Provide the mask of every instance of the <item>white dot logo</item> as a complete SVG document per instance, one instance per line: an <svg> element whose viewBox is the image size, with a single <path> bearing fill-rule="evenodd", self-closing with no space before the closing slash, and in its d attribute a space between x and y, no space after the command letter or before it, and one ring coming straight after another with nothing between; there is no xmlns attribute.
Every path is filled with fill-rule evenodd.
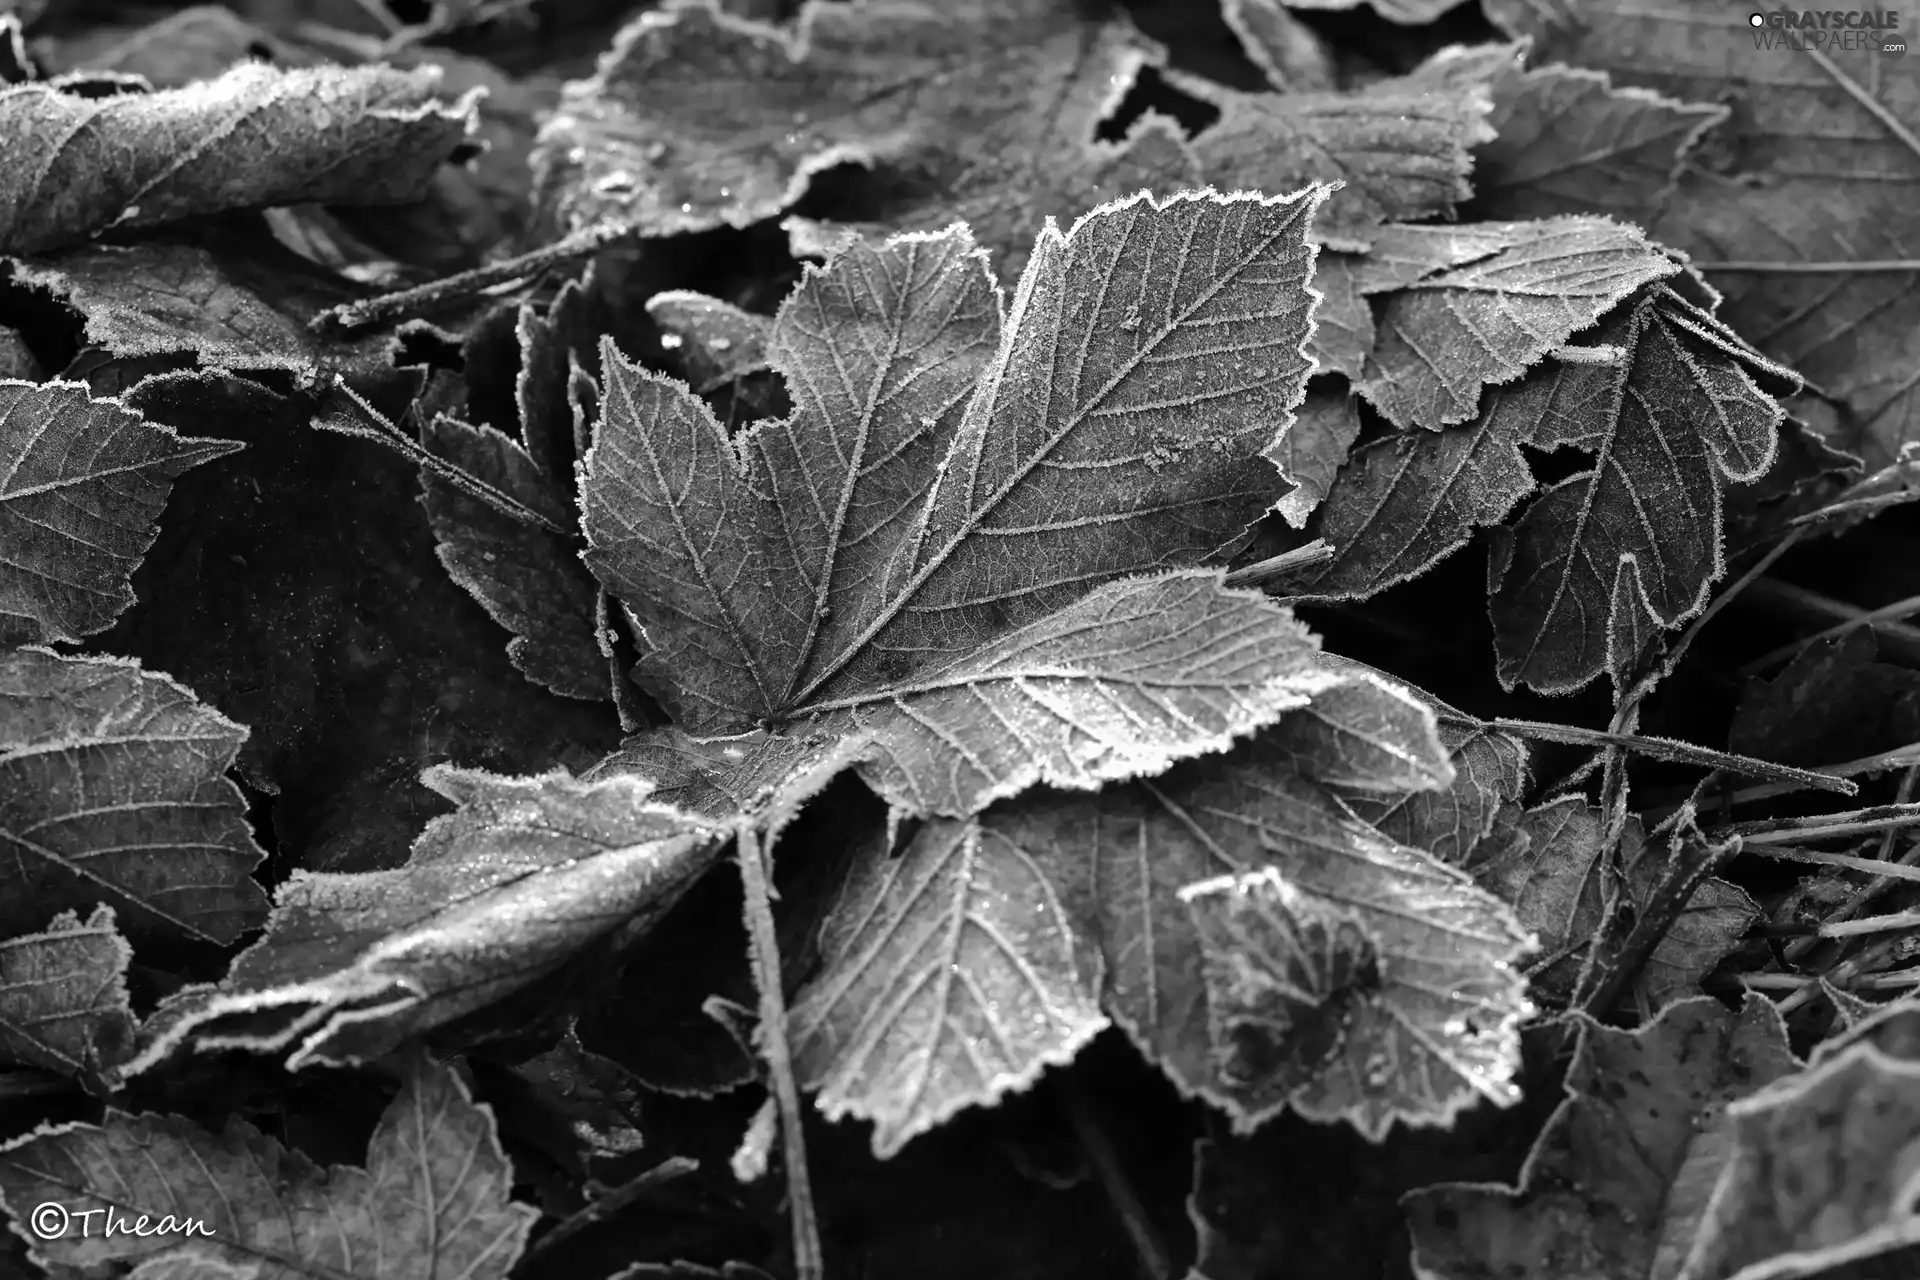
<svg viewBox="0 0 1920 1280"><path fill-rule="evenodd" d="M1762 27L1765 23L1765 15L1759 12L1754 12L1749 15L1748 21L1750 26L1757 28Z"/></svg>

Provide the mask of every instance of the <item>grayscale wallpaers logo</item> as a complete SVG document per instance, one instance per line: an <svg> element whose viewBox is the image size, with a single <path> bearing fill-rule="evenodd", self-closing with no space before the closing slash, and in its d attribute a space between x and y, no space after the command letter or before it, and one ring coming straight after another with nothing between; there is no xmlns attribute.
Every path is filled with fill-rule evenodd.
<svg viewBox="0 0 1920 1280"><path fill-rule="evenodd" d="M1836 10L1773 9L1749 13L1748 20L1756 49L1827 53L1872 52L1888 56L1902 55L1907 49L1897 10L1864 9Z"/></svg>

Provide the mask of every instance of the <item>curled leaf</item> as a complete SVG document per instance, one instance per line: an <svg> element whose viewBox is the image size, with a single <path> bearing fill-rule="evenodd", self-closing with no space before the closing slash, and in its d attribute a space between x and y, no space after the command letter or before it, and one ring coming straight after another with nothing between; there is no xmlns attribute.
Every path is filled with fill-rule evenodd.
<svg viewBox="0 0 1920 1280"><path fill-rule="evenodd" d="M0 88L0 92L0 252L29 253L78 242L111 227L148 227L206 214L304 202L392 204L420 198L438 166L461 151L475 126L473 94L450 106L433 97L438 73L425 69L405 73L388 67L280 69L248 61L215 78L176 89L91 98L46 83Z"/></svg>
<svg viewBox="0 0 1920 1280"><path fill-rule="evenodd" d="M239 956L220 985L189 989L162 1006L143 1031L146 1043L125 1074L144 1071L182 1045L287 1053L290 1065L363 1061L380 1056L407 1038L489 1005L551 973L609 935L637 934L667 910L716 857L718 830L648 797L649 786L628 775L582 784L561 771L523 780L435 765L422 779L461 807L429 823L403 868L361 873L298 873L280 888L265 937Z"/></svg>

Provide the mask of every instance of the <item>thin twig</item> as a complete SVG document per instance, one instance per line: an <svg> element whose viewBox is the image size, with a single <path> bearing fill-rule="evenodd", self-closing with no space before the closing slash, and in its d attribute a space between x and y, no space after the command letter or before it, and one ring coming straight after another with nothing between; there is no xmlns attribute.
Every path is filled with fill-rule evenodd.
<svg viewBox="0 0 1920 1280"><path fill-rule="evenodd" d="M1836 813L1738 823L1714 829L1712 834L1718 837L1738 835L1751 845L1794 844L1911 827L1920 823L1920 804L1908 802L1883 805ZM1871 863L1876 859L1861 859Z"/></svg>
<svg viewBox="0 0 1920 1280"><path fill-rule="evenodd" d="M1636 734L1626 734L1503 717L1495 719L1492 726L1528 738L1585 746L1617 746L1651 758L1721 769L1731 773L1797 783L1801 786L1852 796L1858 793L1858 785L1833 775L1791 767L1705 748L1676 740Z"/></svg>
<svg viewBox="0 0 1920 1280"><path fill-rule="evenodd" d="M1920 928L1920 911L1910 911L1901 912L1842 921L1830 921L1821 925L1818 930L1819 937L1838 938Z"/></svg>
<svg viewBox="0 0 1920 1280"><path fill-rule="evenodd" d="M633 235L633 228L627 223L602 223L575 231L555 242L510 259L492 263L422 285L327 309L310 320L309 327L317 332L349 330L441 306L502 285L508 285L572 259L596 253Z"/></svg>
<svg viewBox="0 0 1920 1280"><path fill-rule="evenodd" d="M1819 766L1815 772L1841 777L1869 775L1920 764L1920 743L1912 743L1871 756L1834 764ZM1752 803L1801 790L1797 784L1761 783L1729 792L1718 798L1720 803L1733 805ZM1690 787L1660 792L1665 796L1681 795L1680 800L1670 800L1640 812L1643 821L1657 822L1680 809L1697 788Z"/></svg>
<svg viewBox="0 0 1920 1280"><path fill-rule="evenodd" d="M1824 624L1855 621L1870 611L1832 598L1814 590L1774 578L1765 578L1752 584L1747 593L1748 600L1783 606L1804 615L1820 618ZM1890 620L1873 624L1876 636L1881 642L1882 650L1908 661L1920 662L1920 629L1902 622Z"/></svg>
<svg viewBox="0 0 1920 1280"><path fill-rule="evenodd" d="M1784 659L1790 659L1805 649L1820 642L1841 637L1861 627L1901 620L1920 612L1920 596L1912 596L1869 611L1861 611L1857 616L1843 620L1809 636L1802 637L1765 653L1742 665L1737 672L1742 675L1753 675Z"/></svg>
<svg viewBox="0 0 1920 1280"><path fill-rule="evenodd" d="M1848 897L1829 912L1828 923L1844 922L1850 919L1895 882L1892 877L1875 876L1856 888ZM1920 864L1920 843L1912 844L1898 860L1893 857L1893 848L1897 832L1890 827L1883 835L1877 854L1878 861L1908 865ZM1916 782L1920 777L1920 764L1911 765L1904 771L1895 799L1896 804L1905 804L1911 801ZM1818 937L1811 937L1788 944L1784 950L1787 961L1798 963L1820 944Z"/></svg>
<svg viewBox="0 0 1920 1280"><path fill-rule="evenodd" d="M1764 260L1694 261L1693 265L1704 272L1771 274L1860 274L1920 271L1920 259L1896 259L1892 260L1819 261L1768 261Z"/></svg>
<svg viewBox="0 0 1920 1280"><path fill-rule="evenodd" d="M771 905L771 886L756 826L748 818L736 826L737 863L743 881L745 916L750 938L752 967L759 996L759 1022L756 1034L757 1045L768 1068L771 1087L780 1112L782 1141L797 1280L824 1280L824 1261L806 1155L800 1094L787 1037L787 1017L776 928Z"/></svg>
<svg viewBox="0 0 1920 1280"><path fill-rule="evenodd" d="M1273 556L1226 574L1226 585L1233 587L1248 587L1261 585L1275 578L1330 561L1336 555L1336 548L1322 539L1316 539L1305 545Z"/></svg>
<svg viewBox="0 0 1920 1280"><path fill-rule="evenodd" d="M1750 851L1764 857L1851 869L1889 878L1916 882L1920 882L1920 867L1903 862L1888 862L1854 856L1800 848L1784 844L1750 846Z"/></svg>
<svg viewBox="0 0 1920 1280"><path fill-rule="evenodd" d="M1920 490L1903 489L1894 492L1868 495L1856 498L1838 498L1816 510L1793 518L1787 523L1791 526L1810 526L1843 515L1910 504L1920 500Z"/></svg>
<svg viewBox="0 0 1920 1280"><path fill-rule="evenodd" d="M1147 1280L1172 1280L1174 1269L1167 1252L1106 1131L1095 1114L1093 1104L1069 1073L1061 1082L1070 1124L1105 1192L1116 1211L1132 1243L1141 1275Z"/></svg>
<svg viewBox="0 0 1920 1280"><path fill-rule="evenodd" d="M1920 969L1907 969L1883 973L1855 976L1844 984L1835 982L1831 975L1825 975L1828 981L1841 990L1896 990L1920 985ZM1753 989L1799 992L1817 988L1823 975L1808 975L1773 973L1738 974L1740 980ZM1790 1012L1784 1002L1781 1006L1782 1012Z"/></svg>

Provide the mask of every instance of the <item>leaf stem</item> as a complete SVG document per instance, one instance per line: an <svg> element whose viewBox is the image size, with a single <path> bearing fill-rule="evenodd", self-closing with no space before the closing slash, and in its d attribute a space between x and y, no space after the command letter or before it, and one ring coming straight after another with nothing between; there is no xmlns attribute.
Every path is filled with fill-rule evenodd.
<svg viewBox="0 0 1920 1280"><path fill-rule="evenodd" d="M1617 746L1651 758L1721 769L1731 773L1797 783L1801 786L1851 796L1859 793L1856 783L1826 773L1790 767L1702 747L1677 740L1501 717L1492 721L1493 727L1534 739L1584 746Z"/></svg>
<svg viewBox="0 0 1920 1280"><path fill-rule="evenodd" d="M316 332L349 330L434 308L504 285L512 284L563 262L596 253L634 234L630 225L623 223L600 223L574 232L548 245L508 259L485 265L421 285L330 308L317 314L308 324Z"/></svg>
<svg viewBox="0 0 1920 1280"><path fill-rule="evenodd" d="M749 818L736 825L736 859L742 878L752 966L759 997L758 1047L768 1067L772 1091L779 1111L797 1280L824 1280L824 1262L806 1155L800 1094L787 1037L787 1018L780 955L771 904L772 890L757 829Z"/></svg>
<svg viewBox="0 0 1920 1280"><path fill-rule="evenodd" d="M333 391L351 403L352 412L329 411L324 400L310 421L314 428L371 441L390 448L468 494L515 520L569 540L575 535L548 517L518 501L510 495L436 455L382 415L337 375Z"/></svg>
<svg viewBox="0 0 1920 1280"><path fill-rule="evenodd" d="M1261 585L1275 578L1330 561L1336 555L1336 549L1323 539L1316 539L1302 546L1286 551L1233 571L1226 575L1225 582L1228 587L1248 587Z"/></svg>
<svg viewBox="0 0 1920 1280"><path fill-rule="evenodd" d="M1062 1074L1061 1086L1069 1121L1105 1192L1116 1211L1132 1243L1141 1275L1147 1280L1173 1280L1173 1266L1155 1228L1085 1090L1074 1079L1071 1071Z"/></svg>

